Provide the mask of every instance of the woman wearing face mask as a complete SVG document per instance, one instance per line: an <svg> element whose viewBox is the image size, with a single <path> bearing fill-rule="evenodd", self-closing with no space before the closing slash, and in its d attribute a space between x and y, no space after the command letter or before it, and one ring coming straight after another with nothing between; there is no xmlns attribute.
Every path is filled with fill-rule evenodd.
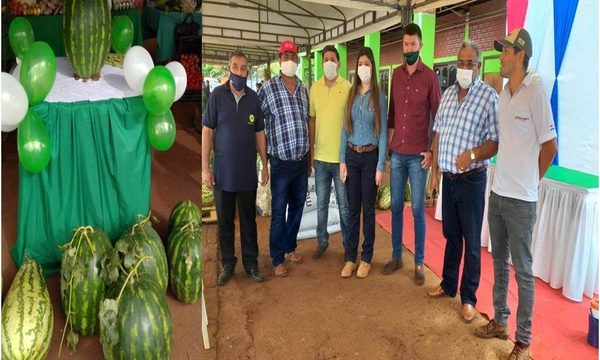
<svg viewBox="0 0 600 360"><path fill-rule="evenodd" d="M368 275L373 254L373 248L375 237L375 204L377 189L382 180L385 163L385 153L387 141L387 130L386 126L387 109L385 96L378 91L377 76L373 54L371 48L365 47L358 52L355 78L349 94L342 136L340 155L340 178L344 182L349 205L349 233L348 240L345 245L345 264L340 275L345 278L350 277L356 267L361 207L363 211L363 234L364 238L360 264L357 271L357 277L364 278Z"/></svg>

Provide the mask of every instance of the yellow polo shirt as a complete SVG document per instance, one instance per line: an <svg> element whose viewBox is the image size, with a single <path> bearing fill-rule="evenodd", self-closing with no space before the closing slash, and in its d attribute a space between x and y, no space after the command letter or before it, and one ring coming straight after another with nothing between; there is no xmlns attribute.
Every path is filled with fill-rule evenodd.
<svg viewBox="0 0 600 360"><path fill-rule="evenodd" d="M315 160L332 163L339 163L341 135L342 127L344 123L344 117L347 100L351 84L339 75L334 84L330 87L326 86L324 76L311 86L309 98L310 108L309 112L310 116L316 118L314 157Z"/></svg>

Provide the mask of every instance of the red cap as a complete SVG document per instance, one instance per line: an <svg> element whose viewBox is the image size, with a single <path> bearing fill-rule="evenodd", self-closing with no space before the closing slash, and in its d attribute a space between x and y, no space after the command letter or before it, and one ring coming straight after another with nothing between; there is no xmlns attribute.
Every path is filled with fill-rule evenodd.
<svg viewBox="0 0 600 360"><path fill-rule="evenodd" d="M291 40L284 40L280 45L279 49L279 53L281 54L285 52L292 52L296 54L298 52L296 44Z"/></svg>

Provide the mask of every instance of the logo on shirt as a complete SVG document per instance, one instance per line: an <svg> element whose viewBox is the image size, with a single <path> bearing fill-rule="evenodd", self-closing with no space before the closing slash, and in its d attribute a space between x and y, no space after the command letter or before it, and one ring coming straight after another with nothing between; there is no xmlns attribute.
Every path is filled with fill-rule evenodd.
<svg viewBox="0 0 600 360"><path fill-rule="evenodd" d="M549 125L549 130L551 131L555 130L555 127L553 123Z"/></svg>
<svg viewBox="0 0 600 360"><path fill-rule="evenodd" d="M255 118L253 114L250 114L248 119L248 123L251 125L253 125L255 120Z"/></svg>
<svg viewBox="0 0 600 360"><path fill-rule="evenodd" d="M529 119L530 118L526 117L515 116L515 120L520 121L528 121Z"/></svg>

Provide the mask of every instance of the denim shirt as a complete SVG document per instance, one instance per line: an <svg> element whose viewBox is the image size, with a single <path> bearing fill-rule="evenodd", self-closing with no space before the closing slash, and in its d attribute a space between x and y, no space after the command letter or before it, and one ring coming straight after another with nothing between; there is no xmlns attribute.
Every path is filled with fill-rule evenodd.
<svg viewBox="0 0 600 360"><path fill-rule="evenodd" d="M352 134L348 135L345 124L342 128L342 137L340 149L340 163L345 163L345 155L348 142L357 146L363 146L374 145L378 146L378 154L377 171L384 171L385 165L385 153L387 145L387 102L384 95L380 93L380 129L379 136L374 135L374 124L375 113L374 108L370 105L371 91L370 89L362 96L358 91L353 102L351 117L352 121Z"/></svg>

